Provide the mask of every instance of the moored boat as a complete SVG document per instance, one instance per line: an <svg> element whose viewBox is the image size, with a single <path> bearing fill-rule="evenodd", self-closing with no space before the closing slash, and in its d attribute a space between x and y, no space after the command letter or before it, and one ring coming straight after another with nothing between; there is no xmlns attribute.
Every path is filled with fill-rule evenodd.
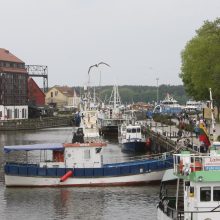
<svg viewBox="0 0 220 220"><path fill-rule="evenodd" d="M129 124L130 125L123 124L120 126L119 139L119 143L120 143L122 147L122 151L129 152L145 152L150 150L150 144L146 142L146 138L141 132L141 126L137 124L133 125Z"/></svg>
<svg viewBox="0 0 220 220"><path fill-rule="evenodd" d="M136 185L150 183L148 182L160 181L163 175L164 171L172 166L172 157L164 157L153 159L143 159L131 161L114 163L103 164L103 156L101 153L106 144L102 142L91 142L89 143L77 143L55 144L41 144L12 146L5 146L4 151L8 154L13 151L25 151L27 154L31 151L36 151L45 152L40 154L45 156L40 162L36 163L26 161L25 163L17 163L16 161L6 162L4 169L5 169L5 186L31 186L35 187L52 186L107 186L130 185ZM49 151L51 152L50 156L48 159Z"/></svg>
<svg viewBox="0 0 220 220"><path fill-rule="evenodd" d="M171 176L162 182L160 197L160 201L157 208L157 220L172 219L182 219L186 220L188 219L199 220L210 219L215 220L219 219L220 209L219 202L220 204L220 158L219 149L218 151L214 145L211 149L209 154L205 155L199 155L191 154L188 152L183 152L180 154L174 154L174 168L172 171L173 174L168 175L165 172L165 176ZM177 191L174 194L174 189ZM174 187L169 187L172 185Z"/></svg>
<svg viewBox="0 0 220 220"><path fill-rule="evenodd" d="M105 108L99 112L98 117L97 124L98 122L99 133L104 136L107 137L117 137L118 135L118 130L119 126L127 120L128 120L128 116L124 114L123 113L121 110L121 101L118 89L118 86L115 85L113 88L109 103L109 105Z"/></svg>
<svg viewBox="0 0 220 220"><path fill-rule="evenodd" d="M153 113L168 114L173 115L174 113L174 115L178 114L182 112L183 108L182 106L178 104L177 100L176 100L171 96L169 95L171 94L167 94L167 95L164 100L162 100L160 104L155 106L154 111L153 109Z"/></svg>

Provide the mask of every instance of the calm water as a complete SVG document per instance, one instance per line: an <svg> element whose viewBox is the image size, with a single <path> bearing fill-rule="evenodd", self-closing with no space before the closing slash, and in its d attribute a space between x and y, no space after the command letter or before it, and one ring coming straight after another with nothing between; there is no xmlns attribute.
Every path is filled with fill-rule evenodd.
<svg viewBox="0 0 220 220"><path fill-rule="evenodd" d="M3 145L45 143L70 142L72 137L71 128L57 128L55 129L48 129L37 131L13 132L0 132L0 145L1 149L0 154L0 220L8 219L9 220L29 220L66 219L103 219L107 220L114 219L147 219L152 220L156 219L156 206L158 199L159 185L153 185L138 187L97 187L76 188L72 187L64 188L6 188L4 185L3 162L4 163ZM126 157L128 156L122 153L121 150L116 141L110 141L109 145L104 150L104 161L108 161L119 156Z"/></svg>

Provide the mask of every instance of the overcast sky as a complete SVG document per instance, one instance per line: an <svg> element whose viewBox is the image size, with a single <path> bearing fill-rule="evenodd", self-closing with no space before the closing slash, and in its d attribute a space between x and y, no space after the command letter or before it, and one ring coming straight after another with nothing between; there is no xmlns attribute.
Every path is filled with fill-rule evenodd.
<svg viewBox="0 0 220 220"><path fill-rule="evenodd" d="M157 85L156 78L160 78L157 83L174 85L183 84L179 76L181 64L180 54L186 44L195 34L195 30L202 26L205 20L214 20L220 16L220 0L35 0L4 1L0 0L0 19L1 23L0 40L0 47L8 49L27 64L34 64L47 65L49 70L49 86L58 85L66 85L73 86L84 85L88 79L88 70L90 66L102 61L108 63L111 67L103 65L91 70L91 84L100 85L110 85L114 84L123 85ZM41 79L38 84L43 84Z"/></svg>

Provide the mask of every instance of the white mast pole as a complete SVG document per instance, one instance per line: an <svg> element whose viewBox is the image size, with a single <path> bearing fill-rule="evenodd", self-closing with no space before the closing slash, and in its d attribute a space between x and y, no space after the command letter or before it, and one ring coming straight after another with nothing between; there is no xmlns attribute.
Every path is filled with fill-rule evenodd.
<svg viewBox="0 0 220 220"><path fill-rule="evenodd" d="M212 130L213 141L215 141L215 130L216 132L215 127L215 121L214 114L213 101L211 88L209 88L210 94L210 101L211 115Z"/></svg>

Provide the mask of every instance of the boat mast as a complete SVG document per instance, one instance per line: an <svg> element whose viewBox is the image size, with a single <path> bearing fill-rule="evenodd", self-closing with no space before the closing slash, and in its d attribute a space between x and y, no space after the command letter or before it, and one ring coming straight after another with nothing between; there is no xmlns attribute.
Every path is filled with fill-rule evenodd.
<svg viewBox="0 0 220 220"><path fill-rule="evenodd" d="M118 105L119 107L121 103L119 92L118 90L118 86L114 85L111 96L110 95L110 99L109 103L110 105L113 104L113 109L116 109Z"/></svg>
<svg viewBox="0 0 220 220"><path fill-rule="evenodd" d="M216 137L215 133L216 129L215 128L215 121L214 114L213 101L211 88L209 88L210 94L210 102L211 114L211 118L212 130L210 135L211 135L213 140L214 142Z"/></svg>

